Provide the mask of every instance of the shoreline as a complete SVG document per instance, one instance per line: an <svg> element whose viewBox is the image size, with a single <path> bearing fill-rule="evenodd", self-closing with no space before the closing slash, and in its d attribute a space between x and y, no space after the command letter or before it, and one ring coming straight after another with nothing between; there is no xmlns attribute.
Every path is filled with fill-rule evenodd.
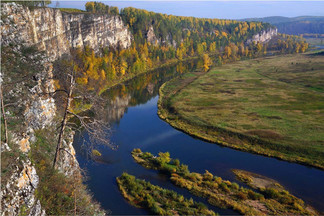
<svg viewBox="0 0 324 216"><path fill-rule="evenodd" d="M195 138L197 138L207 142L234 149L264 156L270 157L289 162L293 163L297 163L306 166L319 169L324 171L324 166L311 161L310 159L293 156L290 157L277 151L270 149L264 150L263 146L264 146L271 142L239 133L239 132L230 131L226 129L213 126L199 126L194 123L189 122L181 117L181 115L174 115L170 109L168 99L176 95L179 90L176 86L176 91L166 93L170 95L165 94L165 90L166 86L172 82L178 81L177 86L181 86L181 78L177 77L161 85L159 90L158 111L157 113L159 118L163 120L169 124L174 128L183 132ZM243 139L242 145L233 144L225 140L229 139L230 135L232 140L233 138L239 140ZM183 88L190 84L191 82L184 84L186 85L181 87ZM198 76L194 80L200 77Z"/></svg>

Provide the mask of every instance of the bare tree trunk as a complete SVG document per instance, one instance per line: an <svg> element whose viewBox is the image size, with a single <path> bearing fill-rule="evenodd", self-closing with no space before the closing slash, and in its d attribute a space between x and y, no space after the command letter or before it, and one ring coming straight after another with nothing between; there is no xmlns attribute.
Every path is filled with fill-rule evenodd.
<svg viewBox="0 0 324 216"><path fill-rule="evenodd" d="M64 136L64 132L67 122L68 119L67 118L68 113L71 103L72 99L72 95L74 84L74 80L73 76L70 76L71 82L70 81L70 86L67 100L67 104L65 110L63 120L61 125L61 129L59 135L58 143L56 149L53 165L54 169L57 165L57 164L60 154L60 149L61 149Z"/></svg>
<svg viewBox="0 0 324 216"><path fill-rule="evenodd" d="M0 86L0 92L1 108L2 116L4 121L4 125L5 137L5 143L9 142L8 141L8 136L7 123L4 107L4 103L2 91L2 86Z"/></svg>

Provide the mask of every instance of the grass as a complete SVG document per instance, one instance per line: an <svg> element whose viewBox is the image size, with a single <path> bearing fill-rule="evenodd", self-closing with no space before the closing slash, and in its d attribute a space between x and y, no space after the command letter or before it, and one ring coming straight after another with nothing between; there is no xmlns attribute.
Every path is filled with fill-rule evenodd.
<svg viewBox="0 0 324 216"><path fill-rule="evenodd" d="M314 46L319 45L324 45L324 38L307 37L305 38L307 43L309 43L309 44Z"/></svg>
<svg viewBox="0 0 324 216"><path fill-rule="evenodd" d="M256 189L256 192L246 187L241 187L236 183L228 181L214 175L206 170L205 174L190 172L187 165L181 164L179 160L170 158L169 153L159 153L159 156L154 156L148 152L143 152L139 149L133 149L132 154L135 161L146 168L160 171L166 173L170 176L170 180L177 186L188 189L191 193L197 196L206 198L209 203L221 208L229 208L241 214L248 215L315 215L318 213L309 206L305 205L303 201L292 195L287 191L277 182L266 177L241 170L233 170L239 179Z"/></svg>
<svg viewBox="0 0 324 216"><path fill-rule="evenodd" d="M324 127L323 123L324 99L324 58L318 54L298 54L296 55L275 56L237 62L219 67L213 68L207 73L188 78L177 78L163 85L160 90L159 111L159 116L175 127L197 137L229 147L273 157L314 166L323 169L324 165Z"/></svg>
<svg viewBox="0 0 324 216"><path fill-rule="evenodd" d="M161 188L143 180L137 179L133 176L126 173L124 173L119 177L117 177L117 182L120 190L122 194L132 205L136 207L149 209L154 215L217 215L213 211L208 209L206 206L201 203L194 202L192 199L186 199L182 196L173 191Z"/></svg>

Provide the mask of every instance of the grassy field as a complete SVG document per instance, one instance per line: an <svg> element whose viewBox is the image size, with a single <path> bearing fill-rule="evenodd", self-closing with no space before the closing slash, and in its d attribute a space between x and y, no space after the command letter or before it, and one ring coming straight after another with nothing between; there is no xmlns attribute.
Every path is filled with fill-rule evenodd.
<svg viewBox="0 0 324 216"><path fill-rule="evenodd" d="M192 73L180 78L171 81L162 86L160 90L159 115L173 126L195 136L230 147L255 153L279 158L290 161L311 165L323 169L324 163L324 61L323 52L318 54L301 54L267 57L258 59L242 61L214 68L207 73Z"/></svg>

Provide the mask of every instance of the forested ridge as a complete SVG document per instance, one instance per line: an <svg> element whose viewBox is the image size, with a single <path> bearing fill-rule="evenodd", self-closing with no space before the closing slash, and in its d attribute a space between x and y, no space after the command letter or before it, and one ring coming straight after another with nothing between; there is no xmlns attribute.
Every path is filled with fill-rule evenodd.
<svg viewBox="0 0 324 216"><path fill-rule="evenodd" d="M72 51L72 60L75 66L77 79L77 83L87 87L88 90L93 90L97 92L101 92L105 89L117 83L141 73L173 62L195 57L204 57L204 63L203 68L207 71L212 63L222 64L227 62L244 58L249 58L266 54L268 49L278 50L282 53L289 52L302 52L307 49L306 44L295 37L285 36L280 36L281 41L273 43L269 47L261 42L246 43L249 38L263 31L266 31L274 27L267 23L257 22L248 22L232 20L185 17L156 13L130 7L121 9L119 13L119 9L115 7L111 7L102 3L94 2L87 2L86 7L87 13L107 14L113 16L119 14L129 29L132 33L133 39L131 47L127 49L103 47L99 54L88 48Z"/></svg>
<svg viewBox="0 0 324 216"><path fill-rule="evenodd" d="M266 22L271 24L277 27L279 32L281 33L290 34L294 34L298 35L303 34L324 34L324 17L322 16L303 16L288 18L290 17L273 16L271 17L257 18L253 18L243 19L240 21L251 21Z"/></svg>

